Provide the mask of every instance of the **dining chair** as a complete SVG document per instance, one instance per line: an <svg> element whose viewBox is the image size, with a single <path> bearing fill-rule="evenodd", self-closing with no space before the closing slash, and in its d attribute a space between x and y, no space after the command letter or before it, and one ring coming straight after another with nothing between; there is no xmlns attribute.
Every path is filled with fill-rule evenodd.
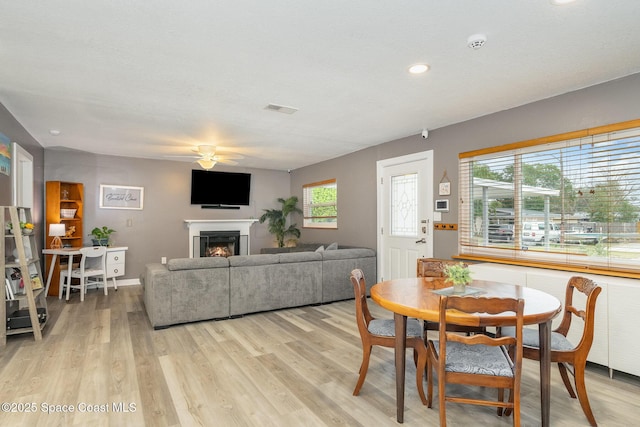
<svg viewBox="0 0 640 427"><path fill-rule="evenodd" d="M102 283L104 290L104 294L107 295L106 258L107 248L103 246L95 247L84 247L80 249L81 257L79 268L74 268L71 272L70 278L67 269L61 269L60 274L60 286L62 286L62 292L59 293L60 300L66 286L66 300L69 301L70 291L72 287L80 290L80 300L84 302L84 296L86 292L86 288L90 278L99 279L91 281L91 283ZM79 285L72 285L72 281L75 278L79 279Z"/></svg>
<svg viewBox="0 0 640 427"><path fill-rule="evenodd" d="M367 305L366 284L363 271L355 268L351 273L350 278L354 288L357 324L363 346L363 357L359 372L359 377L353 395L358 396L366 377L373 345L391 348L395 348L395 319L379 319L372 316ZM427 353L424 338L423 324L418 319L407 319L407 328L406 347L414 350L414 361L416 365L416 383L419 395L424 405L428 404L423 387L423 380L426 369Z"/></svg>
<svg viewBox="0 0 640 427"><path fill-rule="evenodd" d="M564 384L571 398L578 398L583 411L591 426L597 426L589 401L584 377L587 358L594 338L595 310L597 298L602 288L591 280L580 276L572 276L566 285L565 301L561 323L551 334L551 363L557 363ZM523 358L540 361L539 344L539 336L537 330L525 329L523 341ZM582 320L583 326L582 336L576 346L566 338L574 318ZM576 307L573 301L575 291L580 292L586 296L586 302L583 309ZM506 327L501 329L501 335L513 335L513 329ZM573 374L575 385L575 391L572 385L568 373Z"/></svg>
<svg viewBox="0 0 640 427"><path fill-rule="evenodd" d="M498 415L503 415L503 408L511 409L513 413L513 426L520 426L520 391L522 364L523 313L524 299L450 296L441 296L439 307L439 340L428 340L428 390L427 395L428 407L432 408L434 372L437 373L440 426L446 426L446 402L450 402L498 407ZM451 310L466 313L480 313L497 314L507 312L515 312L512 324L515 325L515 336L490 336L482 334L472 335L462 334L446 330L447 317L461 313L452 313ZM447 384L460 384L498 389L497 400L470 396L469 392L453 394L447 393ZM504 401L504 389L510 389L509 401ZM499 326L501 320L489 321L487 326Z"/></svg>
<svg viewBox="0 0 640 427"><path fill-rule="evenodd" d="M418 258L417 261L417 277L445 277L444 271L447 266L460 264L460 261L448 260L444 259L432 258ZM468 267L467 263L463 263L464 267Z"/></svg>
<svg viewBox="0 0 640 427"><path fill-rule="evenodd" d="M464 267L468 267L468 264L458 261L434 258L419 258L417 261L417 277L428 277L445 278L445 268L449 266L462 264ZM447 326L450 331L464 332L468 334L477 333L486 333L486 328L482 327L464 326L451 324ZM438 322L426 321L424 323L425 330L438 331Z"/></svg>

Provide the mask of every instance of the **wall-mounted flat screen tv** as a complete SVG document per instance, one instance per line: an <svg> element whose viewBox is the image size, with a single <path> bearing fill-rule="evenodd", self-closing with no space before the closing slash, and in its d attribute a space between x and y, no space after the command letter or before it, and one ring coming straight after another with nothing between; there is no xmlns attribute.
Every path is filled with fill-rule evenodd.
<svg viewBox="0 0 640 427"><path fill-rule="evenodd" d="M246 206L250 205L251 174L214 171L196 170L192 170L191 193L191 205L217 205Z"/></svg>

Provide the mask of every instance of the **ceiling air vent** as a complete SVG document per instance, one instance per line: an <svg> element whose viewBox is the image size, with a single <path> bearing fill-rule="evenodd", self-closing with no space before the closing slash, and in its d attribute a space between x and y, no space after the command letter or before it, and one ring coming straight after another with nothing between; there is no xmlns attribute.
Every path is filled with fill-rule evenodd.
<svg viewBox="0 0 640 427"><path fill-rule="evenodd" d="M283 113L286 114L292 114L299 110L298 109L293 107L291 107L274 104L268 104L265 108L266 110Z"/></svg>

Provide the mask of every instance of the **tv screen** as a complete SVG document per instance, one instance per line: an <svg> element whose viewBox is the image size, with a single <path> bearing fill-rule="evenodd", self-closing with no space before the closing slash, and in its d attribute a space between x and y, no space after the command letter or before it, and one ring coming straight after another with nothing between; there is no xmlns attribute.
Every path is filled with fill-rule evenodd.
<svg viewBox="0 0 640 427"><path fill-rule="evenodd" d="M192 170L191 195L191 205L250 205L250 194L251 174L245 173L235 173L214 171L196 170Z"/></svg>

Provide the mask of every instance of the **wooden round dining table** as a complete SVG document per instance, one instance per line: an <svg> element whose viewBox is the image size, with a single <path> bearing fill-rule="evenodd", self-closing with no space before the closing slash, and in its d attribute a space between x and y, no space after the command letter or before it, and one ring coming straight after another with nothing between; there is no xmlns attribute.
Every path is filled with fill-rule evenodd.
<svg viewBox="0 0 640 427"><path fill-rule="evenodd" d="M396 342L395 349L397 421L403 423L406 343L406 326L407 316L434 322L439 322L439 300L441 294L451 294L451 287L443 278L419 277L388 280L373 285L370 292L373 301L394 313ZM540 343L541 426L549 426L550 414L550 352L551 322L561 311L562 303L555 297L544 292L526 287L493 281L475 280L467 288L467 295L471 297L476 296L524 299L524 325L538 324ZM492 324L503 319L505 324L514 323L516 315L490 315L485 313L467 314L447 314L447 323L470 326L483 326L491 316Z"/></svg>

